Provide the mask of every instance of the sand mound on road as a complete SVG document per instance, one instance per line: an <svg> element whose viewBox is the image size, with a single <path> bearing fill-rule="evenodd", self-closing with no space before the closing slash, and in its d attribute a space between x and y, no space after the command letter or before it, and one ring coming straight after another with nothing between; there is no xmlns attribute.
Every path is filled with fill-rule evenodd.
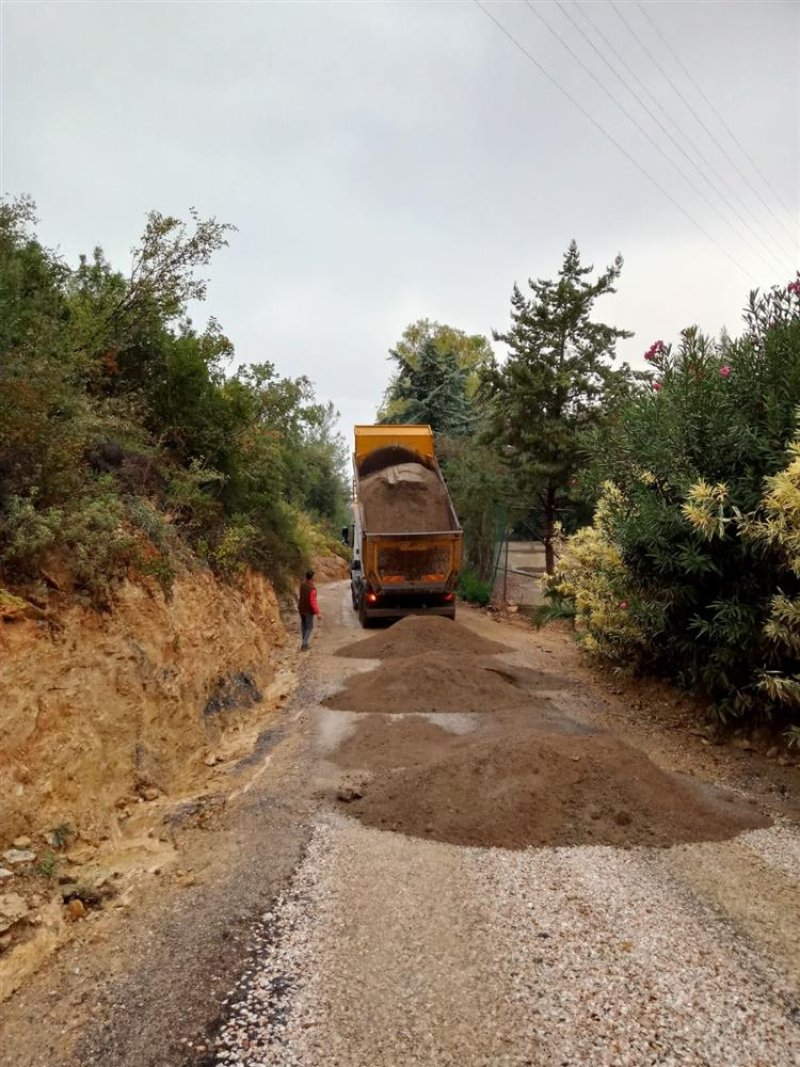
<svg viewBox="0 0 800 1067"><path fill-rule="evenodd" d="M531 846L611 845L621 847L636 845L669 846L679 842L726 839L745 829L763 827L770 822L748 806L706 786L662 772L642 753L608 735L528 734L518 732L501 740L460 740L451 753L429 764L381 773L365 787L365 796L347 807L349 813L378 828L461 845L519 849Z"/></svg>
<svg viewBox="0 0 800 1067"><path fill-rule="evenodd" d="M428 652L403 659L387 661L378 668L351 678L344 689L322 701L328 707L359 712L397 713L428 712L488 712L524 703L533 689L552 687L551 677L535 671L495 666L491 660L465 659L464 655L438 652Z"/></svg>
<svg viewBox="0 0 800 1067"><path fill-rule="evenodd" d="M410 462L392 465L360 479L360 495L368 528L375 533L395 533L438 532L451 530L453 523L448 506L446 489L438 474L419 463Z"/></svg>
<svg viewBox="0 0 800 1067"><path fill-rule="evenodd" d="M482 637L455 621L439 616L409 616L398 621L388 629L342 648L336 654L343 657L384 659L409 657L426 652L446 652L455 654L490 655L511 651L508 647Z"/></svg>

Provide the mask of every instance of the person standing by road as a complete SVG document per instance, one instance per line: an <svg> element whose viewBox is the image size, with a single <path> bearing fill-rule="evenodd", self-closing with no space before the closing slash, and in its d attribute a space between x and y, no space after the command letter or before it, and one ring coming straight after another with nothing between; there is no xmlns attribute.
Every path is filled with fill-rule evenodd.
<svg viewBox="0 0 800 1067"><path fill-rule="evenodd" d="M305 651L309 649L309 644L312 634L315 616L321 618L317 597L317 591L313 581L314 571L308 570L305 579L300 586L298 600L298 609L301 621L301 650Z"/></svg>

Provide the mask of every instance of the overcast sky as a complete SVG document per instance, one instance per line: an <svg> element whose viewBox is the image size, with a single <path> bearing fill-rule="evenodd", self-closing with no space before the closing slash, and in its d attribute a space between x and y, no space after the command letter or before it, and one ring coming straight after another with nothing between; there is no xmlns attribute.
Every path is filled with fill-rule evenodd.
<svg viewBox="0 0 800 1067"><path fill-rule="evenodd" d="M792 2L649 3L645 14L636 3L485 3L486 12L473 2L63 2L2 0L2 190L6 194L30 193L39 204L40 237L71 260L100 243L115 265L124 268L149 208L184 216L190 206L239 227L211 269L206 311L219 319L243 362L272 360L283 374L309 374L321 399L336 403L347 435L354 421L372 421L389 373L385 354L409 322L423 316L486 335L507 325L511 284L556 273L567 242L575 236L586 259L602 267L620 251L626 260L618 294L597 306L602 318L637 333L620 351L635 365L654 338L672 339L685 324L737 332L741 308L750 287L788 281L799 262L800 4ZM595 121L580 111L519 47L526 49ZM611 72L606 59L663 125L659 126ZM663 193L604 135L603 129L663 188ZM721 117L768 181L764 182L726 130ZM669 165L659 147L690 177L694 188ZM651 139L616 108L622 101Z"/></svg>

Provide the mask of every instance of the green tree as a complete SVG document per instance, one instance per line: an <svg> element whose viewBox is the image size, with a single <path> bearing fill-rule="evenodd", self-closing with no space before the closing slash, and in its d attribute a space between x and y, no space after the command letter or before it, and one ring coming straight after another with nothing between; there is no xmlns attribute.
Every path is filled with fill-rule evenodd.
<svg viewBox="0 0 800 1067"><path fill-rule="evenodd" d="M467 433L471 423L471 405L466 391L467 371L458 362L454 352L439 350L431 339L424 342L418 357L413 363L394 349L391 354L400 369L393 386L394 414L391 418L387 415L383 421L429 424L436 433L457 436Z"/></svg>
<svg viewBox="0 0 800 1067"><path fill-rule="evenodd" d="M248 563L281 584L306 563L339 521L346 497L341 443L335 432L335 411L317 401L308 378L281 378L269 363L225 373L234 349L213 317L201 333L188 318L188 302L205 298L207 285L198 273L226 243L231 227L193 214L189 224L151 212L129 276L114 270L99 248L72 269L41 244L32 231L36 221L30 199L0 201L0 580L41 590L48 571L67 573L75 591L108 603L117 580L134 572L157 577L165 587L188 557L188 547L224 574L235 575Z"/></svg>
<svg viewBox="0 0 800 1067"><path fill-rule="evenodd" d="M542 515L547 573L554 571L554 542L559 508L580 463L585 432L629 389L633 375L625 363L618 370L611 367L617 341L633 334L591 319L594 304L600 297L616 292L614 285L622 269L622 256L592 281L593 266L582 266L576 241L571 242L556 280L529 280L530 298L515 285L511 299L511 328L503 333L494 331L494 339L507 345L510 353L502 365L494 361L484 376L487 393L492 401L487 435L509 459L520 500L531 501L531 507Z"/></svg>
<svg viewBox="0 0 800 1067"><path fill-rule="evenodd" d="M473 404L479 387L481 371L490 364L493 355L488 340L481 335L469 335L458 329L422 318L408 326L396 346L389 351L396 368L385 394L378 416L379 422L428 422L439 432L462 434L471 428L474 418Z"/></svg>

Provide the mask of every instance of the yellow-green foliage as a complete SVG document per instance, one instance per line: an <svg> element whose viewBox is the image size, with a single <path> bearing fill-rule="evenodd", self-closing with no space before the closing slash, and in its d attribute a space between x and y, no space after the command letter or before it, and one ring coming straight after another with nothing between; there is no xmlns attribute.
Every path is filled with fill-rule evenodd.
<svg viewBox="0 0 800 1067"><path fill-rule="evenodd" d="M789 448L790 461L784 469L766 480L766 492L756 515L742 517L741 534L753 541L762 543L777 552L787 570L795 577L800 577L800 440L796 439ZM796 667L800 651L800 599L779 591L771 598L769 616L763 628L764 638L776 654ZM761 671L757 684L758 688L775 705L795 708L800 707L800 675L796 670L777 669Z"/></svg>
<svg viewBox="0 0 800 1067"><path fill-rule="evenodd" d="M618 548L610 537L607 526L608 517L618 497L617 489L608 482L604 487L592 525L577 532L565 544L554 574L546 580L547 593L553 598L568 599L574 602L576 611L575 624L584 648L591 653L620 662L626 661L643 636L630 610L631 582Z"/></svg>
<svg viewBox="0 0 800 1067"><path fill-rule="evenodd" d="M707 540L724 536L726 527L731 520L725 513L725 506L728 500L728 487L722 483L711 485L702 478L689 491L687 500L681 507L682 514L694 529L700 533Z"/></svg>
<svg viewBox="0 0 800 1067"><path fill-rule="evenodd" d="M766 491L756 518L751 516L749 521L743 522L743 532L752 540L759 541L776 549L793 575L800 578L800 439L796 439L789 448L790 462L785 468L766 480Z"/></svg>
<svg viewBox="0 0 800 1067"><path fill-rule="evenodd" d="M764 494L757 508L746 514L731 504L729 488L725 483L712 484L701 478L690 487L680 511L684 519L705 541L712 542L730 534L769 553L774 562L775 591L768 601L763 629L762 662L753 675L753 686L773 709L800 709L800 596L785 591L782 585L797 588L794 579L800 577L800 437L790 445L788 466L764 481ZM613 517L624 501L616 486L606 482L598 504L593 525L583 529L567 541L555 574L545 582L550 596L572 600L576 609L576 627L583 635L583 645L589 652L617 661L643 648L650 639L636 620L630 604L640 606L635 577L627 571L613 532Z"/></svg>

